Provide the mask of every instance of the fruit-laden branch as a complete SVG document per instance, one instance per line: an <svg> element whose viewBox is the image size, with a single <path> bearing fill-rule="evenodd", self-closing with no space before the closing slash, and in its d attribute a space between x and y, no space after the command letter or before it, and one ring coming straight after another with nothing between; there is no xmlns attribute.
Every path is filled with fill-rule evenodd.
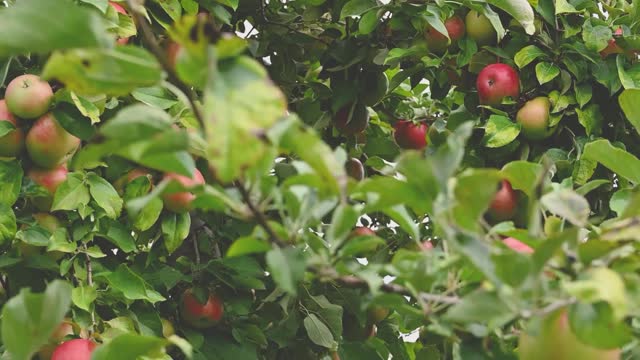
<svg viewBox="0 0 640 360"><path fill-rule="evenodd" d="M160 46L152 30L143 15L137 11L137 5L135 4L136 0L125 0L128 6L137 28L141 30L142 37L148 48L156 58L165 72L167 73L169 82L175 85L178 89L184 93L188 100L193 112L201 127L204 128L204 117L200 109L197 104L197 97L192 88L180 80L174 68L170 63L168 58ZM138 6L142 7L144 5L141 4Z"/></svg>

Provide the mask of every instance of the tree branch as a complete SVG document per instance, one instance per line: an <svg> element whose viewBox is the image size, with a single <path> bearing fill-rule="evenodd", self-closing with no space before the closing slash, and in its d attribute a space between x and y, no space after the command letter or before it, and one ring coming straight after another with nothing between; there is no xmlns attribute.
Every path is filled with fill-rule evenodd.
<svg viewBox="0 0 640 360"><path fill-rule="evenodd" d="M142 14L137 11L137 6L134 0L126 0L127 5L134 21L140 31L143 40L147 47L152 53L168 76L168 80L186 95L193 112L201 127L204 128L204 117L197 103L197 97L192 88L180 80L174 68L170 63L165 53L158 43L153 31ZM143 6L141 3L139 6Z"/></svg>
<svg viewBox="0 0 640 360"><path fill-rule="evenodd" d="M269 223L266 217L262 211L254 204L249 192L241 181L237 180L235 184L237 188L240 192L244 202L246 203L250 210L254 218L258 223L265 231L269 235L270 241L279 247L287 247L286 242L277 235Z"/></svg>

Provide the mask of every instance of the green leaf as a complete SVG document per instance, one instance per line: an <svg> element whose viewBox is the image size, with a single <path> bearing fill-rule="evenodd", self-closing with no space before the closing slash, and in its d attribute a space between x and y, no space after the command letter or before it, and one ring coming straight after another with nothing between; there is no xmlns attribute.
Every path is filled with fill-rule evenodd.
<svg viewBox="0 0 640 360"><path fill-rule="evenodd" d="M92 303L96 300L97 296L97 291L95 287L87 286L80 286L82 287L77 287L72 290L71 299L72 297L73 304L79 308L84 310L88 312L92 311Z"/></svg>
<svg viewBox="0 0 640 360"><path fill-rule="evenodd" d="M577 226L586 226L590 211L589 203L584 197L569 189L561 189L547 194L540 199L542 204L548 211L565 219Z"/></svg>
<svg viewBox="0 0 640 360"><path fill-rule="evenodd" d="M72 104L64 102L58 102L55 109L52 112L55 118L66 131L75 136L83 140L88 140L95 135L96 130L92 125L90 120L84 117L77 107Z"/></svg>
<svg viewBox="0 0 640 360"><path fill-rule="evenodd" d="M622 92L618 98L619 104L628 120L633 126L638 134L640 134L640 89L629 89Z"/></svg>
<svg viewBox="0 0 640 360"><path fill-rule="evenodd" d="M123 201L119 196L117 192L109 182L94 173L89 173L87 177L90 194L99 206L104 210L108 217L114 219L119 217L123 205Z"/></svg>
<svg viewBox="0 0 640 360"><path fill-rule="evenodd" d="M521 126L517 123L512 122L509 118L499 115L491 115L485 126L485 133L482 141L483 145L489 148L495 148L504 146L516 139L520 132Z"/></svg>
<svg viewBox="0 0 640 360"><path fill-rule="evenodd" d="M132 359L138 359L144 356L155 359L164 354L164 347L169 343L165 339L146 336L130 333L126 333L116 337L108 343L100 346L96 348L92 355L92 360Z"/></svg>
<svg viewBox="0 0 640 360"><path fill-rule="evenodd" d="M586 83L582 83L575 86L576 99L578 103L581 108L589 102L592 98L592 94L593 90L592 86Z"/></svg>
<svg viewBox="0 0 640 360"><path fill-rule="evenodd" d="M191 218L188 212L179 214L175 213L169 213L163 220L161 225L164 240L164 244L169 254L171 254L180 247L189 234L191 223Z"/></svg>
<svg viewBox="0 0 640 360"><path fill-rule="evenodd" d="M14 213L12 208L8 205L0 202L0 246L9 243L14 237L16 235L17 229L16 217Z"/></svg>
<svg viewBox="0 0 640 360"><path fill-rule="evenodd" d="M613 36L611 29L607 26L598 25L596 26L592 26L590 21L586 21L583 26L582 37L586 47L592 51L597 52L603 50L608 44L608 42Z"/></svg>
<svg viewBox="0 0 640 360"><path fill-rule="evenodd" d="M126 253L132 252L136 249L135 240L131 234L131 231L122 223L118 221L103 221L102 224L106 227L100 235L102 236L118 247L118 248Z"/></svg>
<svg viewBox="0 0 640 360"><path fill-rule="evenodd" d="M601 134L604 121L604 117L602 113L598 104L591 104L582 109L577 108L576 111L580 123L585 129L588 135L596 135L596 136Z"/></svg>
<svg viewBox="0 0 640 360"><path fill-rule="evenodd" d="M113 289L121 292L127 300L146 300L152 303L166 300L163 296L151 288L139 275L135 273L125 264L119 265L115 271L104 274L96 274L96 276L105 277Z"/></svg>
<svg viewBox="0 0 640 360"><path fill-rule="evenodd" d="M628 69L625 69L625 61L623 56L616 56L616 62L618 73L619 78L623 87L626 89L640 89L640 67L636 63Z"/></svg>
<svg viewBox="0 0 640 360"><path fill-rule="evenodd" d="M135 46L118 46L111 49L76 49L52 54L44 68L42 76L46 79L56 79L64 83L69 90L84 95L97 95L101 94L116 95L126 95L136 88L155 85L161 80L161 73L160 66L155 58L145 49Z"/></svg>
<svg viewBox="0 0 640 360"><path fill-rule="evenodd" d="M292 248L287 248L283 249L279 248L275 248L266 254L266 261L273 278L278 286L285 291L293 295L297 294L298 283L303 279L306 267L306 262L303 254L300 249Z"/></svg>
<svg viewBox="0 0 640 360"><path fill-rule="evenodd" d="M569 309L569 323L572 331L580 342L599 348L606 349L613 349L620 348L634 340L631 328L625 322L615 318L613 309L609 304L602 302L594 304L579 303L572 304Z"/></svg>
<svg viewBox="0 0 640 360"><path fill-rule="evenodd" d="M3 137L16 130L16 128L11 122L2 120L9 120L7 119L0 119L0 137Z"/></svg>
<svg viewBox="0 0 640 360"><path fill-rule="evenodd" d="M514 60L516 64L519 68L522 68L538 58L542 57L546 57L546 55L541 49L534 45L529 45L524 47L515 55Z"/></svg>
<svg viewBox="0 0 640 360"><path fill-rule="evenodd" d="M513 319L516 315L494 292L490 292L483 290L478 290L464 297L461 302L449 308L444 317L451 321L466 323L478 323L485 324L491 329L495 329L500 327Z"/></svg>
<svg viewBox="0 0 640 360"><path fill-rule="evenodd" d="M179 0L154 0L154 2L160 5L167 15L174 21L178 20L182 14L182 8Z"/></svg>
<svg viewBox="0 0 640 360"><path fill-rule="evenodd" d="M285 115L286 101L281 91L268 79L266 71L255 60L244 57L240 57L222 62L217 72L211 69L204 95L204 111L206 120L207 159L221 182L228 182L238 177L245 168L255 166L270 157L274 157L273 149L263 138L271 127ZM252 93L250 101L245 95ZM242 147L243 151L236 151Z"/></svg>
<svg viewBox="0 0 640 360"><path fill-rule="evenodd" d="M556 15L566 13L579 13L580 11L578 10L566 0L555 0L555 13Z"/></svg>
<svg viewBox="0 0 640 360"><path fill-rule="evenodd" d="M534 14L533 9L527 0L490 0L487 2L507 12L524 27L526 34L532 35L535 33L534 18Z"/></svg>
<svg viewBox="0 0 640 360"><path fill-rule="evenodd" d="M252 254L268 252L271 248L270 244L253 236L247 236L236 239L232 245L227 249L226 257L242 256Z"/></svg>
<svg viewBox="0 0 640 360"><path fill-rule="evenodd" d="M47 287L44 293L40 294L31 293L29 289L23 288L18 295L10 299L4 306L2 310L2 342L13 360L29 360L42 346L48 342L50 336L62 321L68 311L71 304L71 296L72 288L68 283L58 280L54 280Z"/></svg>
<svg viewBox="0 0 640 360"><path fill-rule="evenodd" d="M601 139L589 143L585 145L582 157L584 159L590 159L598 162L620 176L636 184L640 183L640 160L629 152L614 146L607 140Z"/></svg>
<svg viewBox="0 0 640 360"><path fill-rule="evenodd" d="M499 171L494 169L468 169L459 176L456 181L454 190L455 202L449 205L455 225L471 231L479 231L479 220L486 211L491 201L494 197L497 185L500 179Z"/></svg>
<svg viewBox="0 0 640 360"><path fill-rule="evenodd" d="M135 219L133 223L133 226L140 231L145 231L152 227L157 221L162 211L163 207L163 203L162 199L158 198L153 198L135 215Z"/></svg>
<svg viewBox="0 0 640 360"><path fill-rule="evenodd" d="M358 219L361 214L357 206L356 207L345 204L346 205L340 205L334 210L332 219L326 234L327 241L335 246L337 246L347 238Z"/></svg>
<svg viewBox="0 0 640 360"><path fill-rule="evenodd" d="M543 168L541 164L524 161L512 161L505 165L501 170L502 174L507 178L515 190L520 190L529 196L533 196L534 187L539 176Z"/></svg>
<svg viewBox="0 0 640 360"><path fill-rule="evenodd" d="M160 87L149 87L147 88L141 88L134 90L131 94L135 99L147 105L161 109L166 110L177 104L178 102L173 96L164 89Z"/></svg>
<svg viewBox="0 0 640 360"><path fill-rule="evenodd" d="M68 0L20 0L14 5L0 11L0 34L13 34L9 36L2 36L0 40L0 57L5 57L13 55L25 55L29 53L45 54L56 49L66 49L88 47L95 47L107 44L109 40L106 36L101 18L98 13L79 6Z"/></svg>
<svg viewBox="0 0 640 360"><path fill-rule="evenodd" d="M541 85L546 83L552 80L557 77L560 73L560 68L554 64L546 62L543 62L536 64L535 70L538 81Z"/></svg>
<svg viewBox="0 0 640 360"><path fill-rule="evenodd" d="M379 20L378 11L374 10L370 10L363 15L360 20L358 24L359 28L359 32L364 35L369 34L374 31L378 24Z"/></svg>
<svg viewBox="0 0 640 360"><path fill-rule="evenodd" d="M345 17L354 16L359 16L363 14L369 10L377 6L376 0L349 0L342 8L340 15L340 19L344 19Z"/></svg>
<svg viewBox="0 0 640 360"><path fill-rule="evenodd" d="M87 205L90 200L89 190L82 173L69 173L66 180L59 186L54 196L52 207L52 211L59 210L75 210Z"/></svg>
<svg viewBox="0 0 640 360"><path fill-rule="evenodd" d="M334 339L332 334L329 328L314 314L309 314L304 320L303 322L308 335L312 342L318 345L326 348L333 349L337 348L337 343Z"/></svg>
<svg viewBox="0 0 640 360"><path fill-rule="evenodd" d="M0 161L0 186L2 190L0 193L0 203L11 206L16 202L19 196L23 177L23 170L21 164L16 160L10 160L8 161Z"/></svg>

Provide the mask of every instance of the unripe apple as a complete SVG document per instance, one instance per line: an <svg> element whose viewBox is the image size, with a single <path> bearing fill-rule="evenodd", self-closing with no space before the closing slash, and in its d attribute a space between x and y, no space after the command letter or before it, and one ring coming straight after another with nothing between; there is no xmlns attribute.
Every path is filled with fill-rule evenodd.
<svg viewBox="0 0 640 360"><path fill-rule="evenodd" d="M470 38L476 41L478 46L491 45L495 44L497 40L497 33L490 21L486 16L472 9L466 16L465 19L466 31Z"/></svg>
<svg viewBox="0 0 640 360"><path fill-rule="evenodd" d="M567 310L563 308L541 318L533 320L539 322L531 332L522 331L519 341L518 354L520 360L564 359L587 360L618 360L622 357L620 349L599 349L583 343L574 335L570 327Z"/></svg>
<svg viewBox="0 0 640 360"><path fill-rule="evenodd" d="M427 138L428 126L424 123L420 123L416 124L410 121L400 120L394 124L394 138L399 147L405 149L412 149L421 150L427 146Z"/></svg>
<svg viewBox="0 0 640 360"><path fill-rule="evenodd" d="M519 96L520 90L519 77L517 72L509 65L500 63L495 63L487 66L479 73L476 84L480 101L481 104L494 106L502 103L503 99L507 97L516 98Z"/></svg>
<svg viewBox="0 0 640 360"><path fill-rule="evenodd" d="M164 318L161 318L162 330L163 337L168 338L175 334L175 329L171 321L168 320Z"/></svg>
<svg viewBox="0 0 640 360"><path fill-rule="evenodd" d="M93 352L97 345L93 342L89 340L85 339L74 339L65 342L58 346L52 355L51 360L91 360L92 351Z"/></svg>
<svg viewBox="0 0 640 360"><path fill-rule="evenodd" d="M337 130L346 135L354 135L363 132L367 127L369 123L369 113L367 109L364 105L358 104L354 106L351 104L347 104L340 109L334 116L333 123Z"/></svg>
<svg viewBox="0 0 640 360"><path fill-rule="evenodd" d="M435 29L431 26L428 26L425 30L424 34L427 45L430 50L435 53L439 53L444 52L449 45L449 41L446 36ZM464 36L465 32L465 24L459 16L454 16L443 22L452 45Z"/></svg>
<svg viewBox="0 0 640 360"><path fill-rule="evenodd" d="M26 147L30 157L34 163L43 168L49 169L54 168L64 163L70 158L80 145L80 139L66 131L58 122L50 112L37 120L29 131L26 138Z"/></svg>
<svg viewBox="0 0 640 360"><path fill-rule="evenodd" d="M546 138L552 134L555 129L550 129L549 124L551 103L548 97L537 97L525 103L525 105L517 112L516 121L521 125L523 137L532 140L541 140Z"/></svg>
<svg viewBox="0 0 640 360"><path fill-rule="evenodd" d="M47 82L42 80L38 75L26 74L14 78L7 86L5 97L9 111L20 118L27 119L34 119L46 113L53 99L53 92L51 87Z"/></svg>
<svg viewBox="0 0 640 360"><path fill-rule="evenodd" d="M121 14L128 15L126 10L125 10L123 6L118 3L111 1L109 1L109 5L117 12ZM124 38L118 38L116 42L121 45L124 45L128 43L129 39L128 37Z"/></svg>
<svg viewBox="0 0 640 360"><path fill-rule="evenodd" d="M168 194L164 194L163 197L165 207L171 211L179 213L187 212L191 210L191 204L196 197L190 192L186 191L184 192L180 192ZM193 177L191 178L174 173L167 173L164 178L174 180L178 182L186 188L192 188L196 186L204 184L205 180L201 172L197 169L195 169Z"/></svg>
<svg viewBox="0 0 640 360"><path fill-rule="evenodd" d="M52 233L58 228L63 227L59 219L53 215L48 213L41 212L39 213L34 213L33 216L35 220L38 225Z"/></svg>
<svg viewBox="0 0 640 360"><path fill-rule="evenodd" d="M0 137L0 157L15 157L20 153L24 146L24 131L20 128L16 119L9 111L5 100L0 100L0 121L5 121L10 123L16 128L5 135Z"/></svg>
<svg viewBox="0 0 640 360"><path fill-rule="evenodd" d="M516 239L511 237L508 237L502 240L505 245L511 249L517 252L525 254L532 254L535 250L526 244Z"/></svg>
<svg viewBox="0 0 640 360"><path fill-rule="evenodd" d="M367 312L368 319L369 323L374 324L376 324L382 321L388 317L390 313L390 309L380 306L374 305L369 308Z"/></svg>
<svg viewBox="0 0 640 360"><path fill-rule="evenodd" d="M364 167L362 163L359 159L355 158L351 158L346 162L345 166L347 175L352 178L358 181L363 180L365 176L365 172Z"/></svg>
<svg viewBox="0 0 640 360"><path fill-rule="evenodd" d="M516 213L517 207L517 195L510 184L506 179L501 182L500 188L495 195L489 207L488 213L491 218L496 221L505 221L513 218Z"/></svg>
<svg viewBox="0 0 640 360"><path fill-rule="evenodd" d="M222 300L214 294L210 293L205 304L200 303L193 294L191 290L186 290L182 297L180 307L180 313L182 318L190 325L196 328L208 328L213 326L221 320L224 310Z"/></svg>

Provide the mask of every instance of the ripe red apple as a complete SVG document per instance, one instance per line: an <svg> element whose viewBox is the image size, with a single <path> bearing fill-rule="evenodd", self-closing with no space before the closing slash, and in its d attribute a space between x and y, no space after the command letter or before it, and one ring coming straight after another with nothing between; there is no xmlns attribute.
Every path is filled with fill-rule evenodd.
<svg viewBox="0 0 640 360"><path fill-rule="evenodd" d="M518 74L511 66L500 63L495 63L487 66L479 73L476 85L481 104L488 105L500 105L505 97L511 97L515 99L519 96L520 90L519 78Z"/></svg>
<svg viewBox="0 0 640 360"><path fill-rule="evenodd" d="M517 208L517 195L510 184L506 179L501 182L500 188L495 195L493 200L491 203L488 211L491 218L496 221L503 221L511 219L515 216Z"/></svg>
<svg viewBox="0 0 640 360"><path fill-rule="evenodd" d="M624 50L618 45L617 44L615 38L613 38L608 41L607 47L600 51L601 58L605 58L613 54L620 54L624 53ZM622 36L623 32L622 28L619 28L615 30L614 35L618 36Z"/></svg>
<svg viewBox="0 0 640 360"><path fill-rule="evenodd" d="M526 244L516 239L511 237L508 237L502 240L505 245L511 249L517 252L525 254L532 254L535 250Z"/></svg>
<svg viewBox="0 0 640 360"><path fill-rule="evenodd" d="M444 52L449 45L449 41L445 35L436 30L432 26L428 26L425 30L424 34L427 45L430 50L436 53ZM453 16L445 21L444 24L450 39L452 45L464 36L465 32L465 25L461 18L457 16Z"/></svg>
<svg viewBox="0 0 640 360"><path fill-rule="evenodd" d="M20 118L29 119L34 119L46 113L53 99L53 92L51 86L45 81L41 80L39 76L30 74L26 74L14 78L7 86L5 97L9 111Z"/></svg>
<svg viewBox="0 0 640 360"><path fill-rule="evenodd" d="M196 196L189 192L185 191L186 192L180 192L168 194L164 194L163 197L165 207L171 211L180 213L187 212L191 209L191 204ZM193 177L191 178L174 173L167 173L164 178L174 180L178 182L186 188L191 188L205 183L205 180L201 172L197 169L195 169Z"/></svg>
<svg viewBox="0 0 640 360"><path fill-rule="evenodd" d="M109 1L109 5L117 12L121 14L128 15L126 10L125 10L123 6L118 3L111 1ZM117 43L121 45L124 45L128 43L129 39L128 37L124 38L121 38L117 39Z"/></svg>
<svg viewBox="0 0 640 360"><path fill-rule="evenodd" d="M0 157L14 157L19 154L24 146L24 132L18 125L16 118L9 111L5 100L0 100L0 121L5 121L10 123L16 128L0 138Z"/></svg>
<svg viewBox="0 0 640 360"><path fill-rule="evenodd" d="M491 45L495 44L497 40L497 33L488 18L484 15L472 9L466 16L465 19L466 31L470 38L476 41L478 46Z"/></svg>
<svg viewBox="0 0 640 360"><path fill-rule="evenodd" d="M66 180L68 173L67 167L63 164L53 169L46 169L32 168L26 175L35 183L43 187L49 192L50 196L43 197L39 197L32 199L33 204L41 211L49 211L56 191L60 184Z"/></svg>
<svg viewBox="0 0 640 360"><path fill-rule="evenodd" d="M424 123L420 123L416 124L410 121L400 120L394 124L394 138L399 147L406 149L412 149L421 150L427 146L427 138L428 126Z"/></svg>
<svg viewBox="0 0 640 360"><path fill-rule="evenodd" d="M551 104L549 98L545 97L537 97L525 103L525 105L517 112L516 121L521 125L523 137L532 140L541 140L550 136L555 129L549 129L549 123Z"/></svg>
<svg viewBox="0 0 640 360"><path fill-rule="evenodd" d="M183 319L190 325L196 328L208 328L213 326L221 320L224 311L222 300L214 294L209 294L207 302L203 304L199 302L193 294L191 290L187 290L183 295L180 307L180 312Z"/></svg>
<svg viewBox="0 0 640 360"><path fill-rule="evenodd" d="M359 236L375 236L376 232L368 227L358 226L351 232L350 236L351 238Z"/></svg>
<svg viewBox="0 0 640 360"><path fill-rule="evenodd" d="M552 313L541 319L533 319L540 322L534 329L535 333L528 333L524 331L520 334L518 353L520 360L563 359L590 360L619 360L622 352L618 349L598 349L583 343L575 336L571 330L568 317L567 310L563 308Z"/></svg>
<svg viewBox="0 0 640 360"><path fill-rule="evenodd" d="M49 338L49 343L41 347L38 352L38 360L50 360L53 353L66 336L74 335L73 322L72 320L67 318L56 328Z"/></svg>
<svg viewBox="0 0 640 360"><path fill-rule="evenodd" d="M68 173L68 168L64 164L52 169L46 169L32 168L28 173L28 177L32 179L35 183L45 188L49 193L53 195L56 191L59 185L66 180Z"/></svg>
<svg viewBox="0 0 640 360"><path fill-rule="evenodd" d="M89 340L85 339L74 339L65 342L58 346L52 355L51 360L91 360L91 356L93 351L97 345L93 342Z"/></svg>
<svg viewBox="0 0 640 360"><path fill-rule="evenodd" d="M362 132L367 128L369 121L369 114L367 109L364 105L358 104L354 106L351 104L347 104L340 109L335 115L333 121L334 126L342 133L346 135L354 135Z"/></svg>
<svg viewBox="0 0 640 360"><path fill-rule="evenodd" d="M26 147L30 157L34 163L43 168L51 169L65 162L70 158L80 145L80 139L66 131L58 122L50 112L37 120L29 131L26 138Z"/></svg>
<svg viewBox="0 0 640 360"><path fill-rule="evenodd" d="M362 163L358 158L352 158L347 161L345 165L346 171L348 176L358 181L363 180L365 176L365 172L364 167Z"/></svg>
<svg viewBox="0 0 640 360"><path fill-rule="evenodd" d="M173 41L170 41L166 48L166 51L167 59L170 65L174 68L176 67L178 57L183 50L183 47L179 44Z"/></svg>

